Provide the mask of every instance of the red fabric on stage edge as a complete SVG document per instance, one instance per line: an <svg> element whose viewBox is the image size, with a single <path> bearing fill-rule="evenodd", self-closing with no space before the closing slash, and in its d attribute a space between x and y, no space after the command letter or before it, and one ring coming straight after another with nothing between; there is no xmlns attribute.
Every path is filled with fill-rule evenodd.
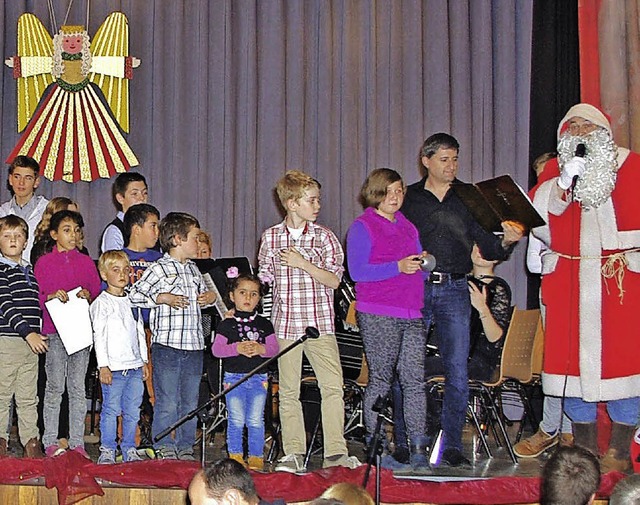
<svg viewBox="0 0 640 505"><path fill-rule="evenodd" d="M46 488L57 487L60 505L70 505L92 495L103 495L102 484L113 483L127 487L187 488L193 476L199 468L199 464L176 461L150 461L98 466L72 451L57 457L44 460L33 460L10 458L0 458L0 484L25 484L31 479L44 477ZM381 500L387 503L402 503L415 502L445 504L496 504L535 503L540 501L540 478L506 477L460 482L431 482L394 478L391 471L383 470L381 477ZM315 472L301 476L285 473L252 473L259 494L264 500L271 501L279 498L289 502L308 501L318 496L329 486L338 482L350 482L361 485L364 478L366 466L353 470L340 467ZM599 496L608 497L614 486L624 475L615 471L602 477ZM372 470L367 488L371 495L375 495L375 470Z"/></svg>

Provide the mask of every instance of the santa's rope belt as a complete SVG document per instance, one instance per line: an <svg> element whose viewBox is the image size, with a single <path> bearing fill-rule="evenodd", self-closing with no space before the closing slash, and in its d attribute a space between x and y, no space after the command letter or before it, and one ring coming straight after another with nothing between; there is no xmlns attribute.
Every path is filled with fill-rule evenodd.
<svg viewBox="0 0 640 505"><path fill-rule="evenodd" d="M572 260L599 260L606 259L606 261L601 267L601 274L606 279L610 279L614 278L619 291L620 304L623 304L624 293L623 282L625 271L629 264L626 254L636 252L640 252L640 248L634 248L608 255L592 256L578 256L568 255L554 251L549 251L545 254L554 254L562 258ZM604 283L608 293L610 292L607 283Z"/></svg>

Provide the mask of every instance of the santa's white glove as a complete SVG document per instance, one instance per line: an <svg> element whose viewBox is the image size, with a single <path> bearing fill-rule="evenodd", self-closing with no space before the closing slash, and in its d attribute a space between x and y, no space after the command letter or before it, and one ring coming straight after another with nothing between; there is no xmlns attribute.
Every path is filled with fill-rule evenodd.
<svg viewBox="0 0 640 505"><path fill-rule="evenodd" d="M572 185L574 177L581 177L585 170L585 160L583 157L575 156L563 166L558 182L558 186L562 189L565 190L569 189Z"/></svg>

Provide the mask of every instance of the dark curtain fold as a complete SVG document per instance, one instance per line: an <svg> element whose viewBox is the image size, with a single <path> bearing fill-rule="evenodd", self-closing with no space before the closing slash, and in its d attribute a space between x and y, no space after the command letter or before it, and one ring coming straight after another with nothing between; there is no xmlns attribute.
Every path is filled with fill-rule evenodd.
<svg viewBox="0 0 640 505"><path fill-rule="evenodd" d="M580 101L580 78L578 24L578 0L565 0L561 2L554 0L534 0L533 5L533 22L531 56L531 102L529 152L529 168L537 157L546 152L555 151L557 142L556 135L558 123L570 107ZM538 307L539 303L538 295L540 283L539 276L532 274L529 278L527 304L529 308ZM535 173L529 169L529 188L536 183Z"/></svg>
<svg viewBox="0 0 640 505"><path fill-rule="evenodd" d="M535 0L533 4L533 19L531 77L530 159L530 165L539 155L556 149L556 134L558 123L570 107L580 101L580 80L578 22L578 0L567 0L560 2L553 0ZM530 171L530 187L535 183L535 174Z"/></svg>
<svg viewBox="0 0 640 505"><path fill-rule="evenodd" d="M131 83L131 133L127 139L141 161L140 171L149 179L150 201L164 213L175 209L195 214L213 235L215 256L247 255L253 262L261 231L280 219L272 188L286 169L299 168L316 176L324 186L321 220L343 238L349 224L361 211L356 195L368 171L384 165L399 170L409 183L421 177L416 157L424 137L438 131L449 131L462 142L460 178L471 182L510 172L524 187L528 181L532 4L527 0L261 0L131 0L91 2L89 36L93 35L108 13L120 9L129 17L131 53L142 60ZM46 196L63 195L77 200L85 217L89 250L96 256L99 234L115 213L110 196L111 180L73 185L45 182L39 191ZM0 37L4 58L15 53L17 17L24 11L33 11L51 30L45 1L14 0L0 4ZM16 143L16 83L6 67L0 81L2 124L0 150L5 157ZM522 306L525 295L524 248L519 246L512 261L500 267ZM85 23L86 2L74 1L68 23ZM53 0L58 24L62 22L69 0ZM8 200L8 191L0 189L0 201Z"/></svg>

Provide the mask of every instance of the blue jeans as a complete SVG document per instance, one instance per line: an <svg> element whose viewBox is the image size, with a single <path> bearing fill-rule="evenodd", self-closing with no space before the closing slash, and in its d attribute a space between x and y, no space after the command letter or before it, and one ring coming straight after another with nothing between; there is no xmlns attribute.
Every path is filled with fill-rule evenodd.
<svg viewBox="0 0 640 505"><path fill-rule="evenodd" d="M247 425L248 443L248 455L262 458L264 453L264 413L268 382L267 374L256 374L226 395L226 402L228 413L227 438L227 446L229 454L243 454L243 427ZM225 389L242 378L246 374L224 372L224 385Z"/></svg>
<svg viewBox="0 0 640 505"><path fill-rule="evenodd" d="M155 395L154 416L152 426L152 432L154 437L172 425L180 418L197 407L203 366L203 350L194 351L177 349L155 343L152 345L153 367L153 380ZM197 417L194 417L176 429L175 441L171 441L171 434L156 442L156 449L173 448L179 451L192 451L195 440L195 433L197 425Z"/></svg>
<svg viewBox="0 0 640 505"><path fill-rule="evenodd" d="M58 333L48 334L48 349L45 360L46 382L43 406L44 430L43 445L47 447L57 444L60 408L66 381L69 399L69 446L72 450L78 447L84 448L84 438L85 420L87 409L85 386L85 378L89 361L90 349L86 348L70 355L66 351Z"/></svg>
<svg viewBox="0 0 640 505"><path fill-rule="evenodd" d="M144 386L142 378L142 368L128 370L112 371L112 385L102 384L103 403L100 418L101 445L107 448L115 450L117 445L117 417L122 412L122 433L121 448L124 455L128 449L136 447L135 438L137 425L140 414L140 406L142 401Z"/></svg>
<svg viewBox="0 0 640 505"><path fill-rule="evenodd" d="M638 420L638 414L640 410L640 397L633 397L616 400L607 401L607 411L610 417L613 422L635 426ZM586 402L582 398L568 397L565 400L565 410L570 419L576 423L589 423L596 422L597 410L597 402Z"/></svg>
<svg viewBox="0 0 640 505"><path fill-rule="evenodd" d="M443 431L442 450L455 449L462 450L462 431L465 421L468 398L468 375L467 362L469 354L471 306L466 278L436 284L425 283L425 301L423 311L425 325L427 329L433 324L439 350L443 361L445 382L441 424ZM428 368L425 374L430 375Z"/></svg>

